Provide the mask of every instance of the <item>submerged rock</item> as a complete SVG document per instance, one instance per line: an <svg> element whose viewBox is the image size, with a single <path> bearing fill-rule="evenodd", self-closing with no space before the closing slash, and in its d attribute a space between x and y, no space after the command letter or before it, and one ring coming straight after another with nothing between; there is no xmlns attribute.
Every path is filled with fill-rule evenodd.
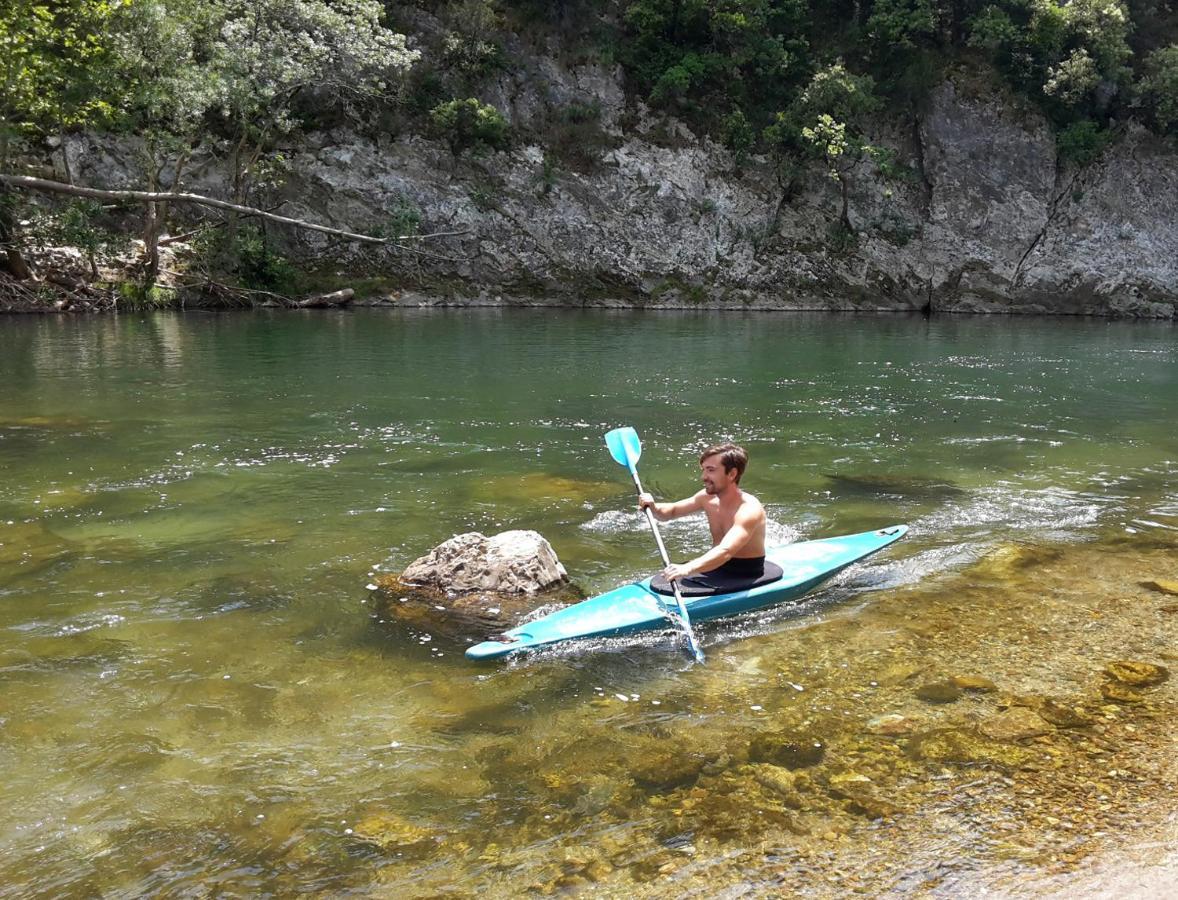
<svg viewBox="0 0 1178 900"><path fill-rule="evenodd" d="M1021 766L1031 758L1031 752L1024 748L990 740L966 730L957 728L939 730L926 733L913 740L910 751L916 758L934 762L947 762L971 764L990 764L1010 768Z"/></svg>
<svg viewBox="0 0 1178 900"><path fill-rule="evenodd" d="M0 565L8 565L24 567L22 572L38 571L65 555L69 548L68 543L51 532L40 522L0 521Z"/></svg>
<svg viewBox="0 0 1178 900"><path fill-rule="evenodd" d="M1101 695L1106 699L1121 703L1135 704L1144 702L1145 698L1140 692L1118 681L1108 681L1101 686Z"/></svg>
<svg viewBox="0 0 1178 900"><path fill-rule="evenodd" d="M489 591L499 593L535 593L567 581L567 573L548 541L535 531L512 530L489 537L476 532L457 535L411 563L400 576L401 581L408 584L438 588L450 592Z"/></svg>
<svg viewBox="0 0 1178 900"><path fill-rule="evenodd" d="M970 574L1000 581L1005 581L1023 575L1027 570L1057 560L1061 555L1059 548L1015 543L1008 543L1000 546L970 567Z"/></svg>
<svg viewBox="0 0 1178 900"><path fill-rule="evenodd" d="M910 734L917 729L918 725L916 721L897 713L882 715L869 720L866 725L866 730L873 734L889 736Z"/></svg>
<svg viewBox="0 0 1178 900"><path fill-rule="evenodd" d="M1106 665L1104 669L1105 674L1120 683L1134 687L1152 686L1163 682L1169 678L1169 670L1163 666L1137 661L1115 661Z"/></svg>
<svg viewBox="0 0 1178 900"><path fill-rule="evenodd" d="M1072 728L1088 726L1096 721L1094 717L1078 706L1070 706L1046 697L1037 709L1038 714L1045 720L1059 728Z"/></svg>
<svg viewBox="0 0 1178 900"><path fill-rule="evenodd" d="M692 784L698 779L708 760L693 754L684 752L679 748L669 748L661 753L644 753L639 755L630 767L630 775L638 785L648 789L665 790Z"/></svg>
<svg viewBox="0 0 1178 900"><path fill-rule="evenodd" d="M799 776L789 769L768 763L761 763L752 766L753 776L757 783L766 789L780 796L784 805L789 806L795 809L800 809L802 805L799 795Z"/></svg>
<svg viewBox="0 0 1178 900"><path fill-rule="evenodd" d="M363 818L353 826L351 836L355 842L366 844L387 853L395 853L408 856L419 857L427 855L438 846L439 836L429 829L416 825L401 817L390 813L374 813Z"/></svg>
<svg viewBox="0 0 1178 900"><path fill-rule="evenodd" d="M997 691L997 686L992 680L978 675L958 675L950 678L949 681L955 686L959 688L963 691L979 693L989 693Z"/></svg>
<svg viewBox="0 0 1178 900"><path fill-rule="evenodd" d="M963 496L966 492L952 483L915 477L881 474L864 475L827 473L824 476L839 493L853 495L882 495L924 499L942 499Z"/></svg>
<svg viewBox="0 0 1178 900"><path fill-rule="evenodd" d="M832 776L829 780L829 793L835 798L847 801L847 810L853 814L872 819L889 817L903 811L901 807L878 792L871 778L855 772L847 772Z"/></svg>
<svg viewBox="0 0 1178 900"><path fill-rule="evenodd" d="M963 690L951 681L940 681L926 684L916 690L915 694L920 699L930 703L942 704L956 701L962 696Z"/></svg>
<svg viewBox="0 0 1178 900"><path fill-rule="evenodd" d="M904 683L923 671L927 667L923 665L905 662L897 662L889 665L880 672L876 680L881 685L893 686Z"/></svg>
<svg viewBox="0 0 1178 900"><path fill-rule="evenodd" d="M1170 595L1178 596L1178 581L1161 579L1141 581L1140 583L1142 587Z"/></svg>
<svg viewBox="0 0 1178 900"><path fill-rule="evenodd" d="M768 763L788 769L799 769L817 765L824 759L825 751L823 743L811 737L781 733L771 733L756 736L750 743L748 749L749 761L756 763Z"/></svg>
<svg viewBox="0 0 1178 900"><path fill-rule="evenodd" d="M982 721L979 726L980 733L991 740L1006 742L1022 740L1050 733L1053 729L1052 725L1036 712L1024 707L1012 707Z"/></svg>
<svg viewBox="0 0 1178 900"><path fill-rule="evenodd" d="M795 803L785 802L776 788L764 788L757 776L742 775L711 782L705 790L702 786L694 788L679 804L664 828L673 841L675 833L691 832L696 841L723 841L761 839L767 829L783 829L793 834L804 834L809 830L798 821L791 807L801 807L800 795Z"/></svg>

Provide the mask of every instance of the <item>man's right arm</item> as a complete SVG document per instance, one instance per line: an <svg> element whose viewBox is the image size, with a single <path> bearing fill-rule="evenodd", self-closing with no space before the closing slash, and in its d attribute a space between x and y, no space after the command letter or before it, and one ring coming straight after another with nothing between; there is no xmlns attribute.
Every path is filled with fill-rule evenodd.
<svg viewBox="0 0 1178 900"><path fill-rule="evenodd" d="M639 497L639 509L649 507L658 521L667 521L687 515L700 509L700 498L702 493L673 503L657 503L651 494L643 492Z"/></svg>

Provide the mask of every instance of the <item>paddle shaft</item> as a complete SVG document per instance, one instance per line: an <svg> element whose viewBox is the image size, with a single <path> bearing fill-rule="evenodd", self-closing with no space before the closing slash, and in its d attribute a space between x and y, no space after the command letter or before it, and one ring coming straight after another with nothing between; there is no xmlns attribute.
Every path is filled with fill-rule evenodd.
<svg viewBox="0 0 1178 900"><path fill-rule="evenodd" d="M694 635L687 610L677 580L672 580L671 584L684 631L691 649L697 660L703 660L703 654ZM660 555L665 566L670 566L670 560L652 509L644 506L646 517L656 541ZM642 495L643 491L636 468L630 468L631 474L638 493Z"/></svg>
<svg viewBox="0 0 1178 900"><path fill-rule="evenodd" d="M653 510L649 507L644 507L644 512L653 534L655 538L660 555L665 566L669 566L670 562L668 554L654 515ZM643 490L638 476L636 472L632 472L632 477L639 495L643 494ZM675 586L676 595L678 595L678 587Z"/></svg>

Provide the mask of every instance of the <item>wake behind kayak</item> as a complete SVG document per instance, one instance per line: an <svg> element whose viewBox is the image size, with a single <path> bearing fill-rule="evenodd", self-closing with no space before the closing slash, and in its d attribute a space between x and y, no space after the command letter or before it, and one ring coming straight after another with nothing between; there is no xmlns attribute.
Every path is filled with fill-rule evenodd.
<svg viewBox="0 0 1178 900"><path fill-rule="evenodd" d="M649 578L613 590L559 610L507 631L500 639L485 641L465 650L470 659L493 659L565 641L621 635L665 628L675 608L673 599L654 591ZM907 525L895 525L875 531L784 545L766 550L766 561L782 568L782 578L740 591L684 599L692 621L702 621L737 614L798 599L850 565L894 543L908 532Z"/></svg>

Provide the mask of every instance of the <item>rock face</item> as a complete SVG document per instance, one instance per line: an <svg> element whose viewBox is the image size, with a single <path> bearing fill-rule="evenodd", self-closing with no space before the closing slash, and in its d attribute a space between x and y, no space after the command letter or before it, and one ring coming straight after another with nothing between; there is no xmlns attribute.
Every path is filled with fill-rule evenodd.
<svg viewBox="0 0 1178 900"><path fill-rule="evenodd" d="M537 56L485 92L525 136L573 102L600 109L597 160L591 164L562 164L549 150L522 137L513 148L475 161L453 159L445 144L413 133L365 138L344 130L312 134L289 154L286 182L273 199L287 214L353 230L387 220L388 211L409 202L422 212L422 231L464 232L435 244L437 254L394 257L388 275L405 285L379 301L405 305L553 305L682 308L892 310L1001 313L1056 313L1173 319L1178 294L1178 155L1164 141L1133 125L1096 160L1080 170L1060 163L1050 125L1040 112L999 85L956 74L933 91L917 117L878 121L869 138L894 150L908 175L888 181L865 161L851 174L849 218L857 234L853 243L833 242L827 234L838 218L839 189L818 165L803 175L799 191L785 197L771 159L753 158L738 166L728 150L674 120L654 116L623 92L621 70L594 64L566 65ZM133 141L82 136L68 138L64 150L80 183L119 188L138 180ZM224 180L211 160L193 160L191 189L225 196ZM325 250L329 238L305 231L292 237L292 253Z"/></svg>
<svg viewBox="0 0 1178 900"><path fill-rule="evenodd" d="M488 537L476 532L457 535L410 564L401 575L400 580L406 584L436 588L450 593L489 592L512 594L533 594L567 581L567 573L548 541L535 531L513 530Z"/></svg>

